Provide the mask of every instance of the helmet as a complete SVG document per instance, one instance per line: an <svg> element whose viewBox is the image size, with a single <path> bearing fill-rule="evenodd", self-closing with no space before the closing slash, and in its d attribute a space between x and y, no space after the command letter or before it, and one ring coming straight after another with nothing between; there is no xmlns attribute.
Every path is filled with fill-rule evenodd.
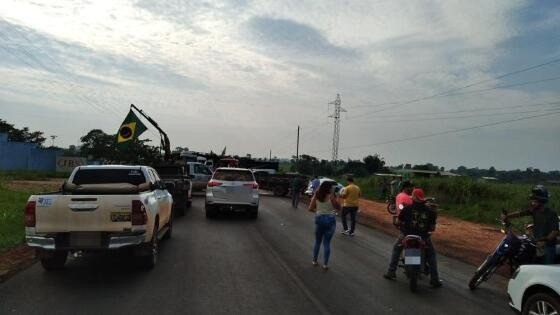
<svg viewBox="0 0 560 315"><path fill-rule="evenodd" d="M419 188L414 188L412 192L412 197L417 199L417 200L421 202L425 202L425 195L423 190Z"/></svg>
<svg viewBox="0 0 560 315"><path fill-rule="evenodd" d="M534 200L540 201L540 202L544 203L548 202L549 196L548 190L542 185L537 185L533 187L531 191L531 196L530 194L529 199Z"/></svg>

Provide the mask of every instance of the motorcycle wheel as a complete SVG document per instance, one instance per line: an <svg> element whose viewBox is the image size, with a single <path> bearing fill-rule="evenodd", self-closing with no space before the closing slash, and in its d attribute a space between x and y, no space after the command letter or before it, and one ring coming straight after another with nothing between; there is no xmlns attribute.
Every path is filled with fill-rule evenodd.
<svg viewBox="0 0 560 315"><path fill-rule="evenodd" d="M418 266L409 266L411 267L406 267L405 271L409 280L409 287L410 291L414 293L417 289L417 285L420 272L420 267Z"/></svg>
<svg viewBox="0 0 560 315"><path fill-rule="evenodd" d="M387 204L387 211L391 214L393 215L396 214L396 205L394 203L391 203Z"/></svg>
<svg viewBox="0 0 560 315"><path fill-rule="evenodd" d="M409 285L410 291L414 293L415 292L417 291L417 284L418 280L417 277L414 276L409 278Z"/></svg>
<svg viewBox="0 0 560 315"><path fill-rule="evenodd" d="M498 262L493 258L492 254L486 258L486 259L477 270L473 276L470 280L468 285L470 290L475 290L482 282L486 281L491 274L496 270L498 266Z"/></svg>

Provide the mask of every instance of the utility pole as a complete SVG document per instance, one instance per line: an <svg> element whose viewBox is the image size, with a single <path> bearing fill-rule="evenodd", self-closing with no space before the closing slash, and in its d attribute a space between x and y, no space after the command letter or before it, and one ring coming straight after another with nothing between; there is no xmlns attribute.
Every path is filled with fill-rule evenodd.
<svg viewBox="0 0 560 315"><path fill-rule="evenodd" d="M296 160L299 160L299 147L300 131L300 127L298 124L297 135L297 139L296 156Z"/></svg>
<svg viewBox="0 0 560 315"><path fill-rule="evenodd" d="M59 136L53 135L50 136L50 137L52 141L52 145L50 146L54 147L55 139Z"/></svg>
<svg viewBox="0 0 560 315"><path fill-rule="evenodd" d="M340 136L340 122L341 112L347 112L341 105L341 101L340 94L337 94L336 100L328 104L334 104L334 113L328 116L334 119L334 127L332 143L332 152L331 161L338 161L339 142Z"/></svg>
<svg viewBox="0 0 560 315"><path fill-rule="evenodd" d="M269 160L273 159L271 158L272 156L272 152L271 154L272 150L270 148L269 155Z"/></svg>

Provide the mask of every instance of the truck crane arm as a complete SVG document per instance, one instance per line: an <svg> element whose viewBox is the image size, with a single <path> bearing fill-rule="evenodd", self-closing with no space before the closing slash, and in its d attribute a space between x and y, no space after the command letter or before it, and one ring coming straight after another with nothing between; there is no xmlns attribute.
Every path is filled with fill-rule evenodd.
<svg viewBox="0 0 560 315"><path fill-rule="evenodd" d="M161 139L161 146L163 147L164 153L164 159L167 161L171 160L171 156L170 141L167 135L159 126L156 121L155 121L141 110L142 109L137 108L134 104L131 104L131 109L134 109L145 118L159 131Z"/></svg>

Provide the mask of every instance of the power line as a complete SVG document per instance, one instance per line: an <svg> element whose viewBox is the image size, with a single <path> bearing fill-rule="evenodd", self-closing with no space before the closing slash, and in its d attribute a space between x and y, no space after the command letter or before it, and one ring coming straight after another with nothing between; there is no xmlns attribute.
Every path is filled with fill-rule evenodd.
<svg viewBox="0 0 560 315"><path fill-rule="evenodd" d="M549 109L545 109L526 111L511 112L499 113L491 113L471 115L454 116L446 117L440 117L418 118L411 119L393 120L388 120L366 121L360 121L357 123L373 123L377 124L382 123L388 123L411 122L415 122L437 120L462 119L466 118L483 117L506 115L522 114L531 113L556 111L560 110L560 108L551 108Z"/></svg>
<svg viewBox="0 0 560 315"><path fill-rule="evenodd" d="M542 80L529 81L508 85L499 86L490 88L472 91L462 93L448 94L439 94L436 96L430 98L456 96L456 95L469 94L479 93L499 89L512 87L519 86L523 86L556 80L560 80L560 77L552 77L554 78L540 79ZM389 109L393 109L398 107L420 101L419 99L413 101L402 103L396 103L397 105L395 106L382 108L378 110L373 111L364 113L360 115L352 116L345 119L347 120L351 120L360 118L384 111Z"/></svg>
<svg viewBox="0 0 560 315"><path fill-rule="evenodd" d="M560 62L560 58L556 58L546 62L531 66L509 72L503 74L492 78L478 81L456 88L451 89L424 97L416 98L404 101L398 102L390 102L373 105L365 105L353 106L353 108L368 107L375 107L387 105L396 105L384 108L374 112L383 111L394 108L413 103L418 102L424 101L430 99L439 97L451 93L472 87L478 85L501 79L507 77L533 70L547 66L553 64Z"/></svg>
<svg viewBox="0 0 560 315"><path fill-rule="evenodd" d="M434 112L414 113L415 116L436 115L441 115L461 113L477 112L488 111L493 111L507 109L519 108L530 107L545 106L556 105L560 105L560 102L546 102L544 103L540 103L526 104L509 106L491 107L477 108L465 110L456 111L438 112ZM375 116L378 118L383 118L402 117L404 114L394 114L392 115L381 115Z"/></svg>
<svg viewBox="0 0 560 315"><path fill-rule="evenodd" d="M446 96L453 96L471 94L483 92L498 89L508 88L513 87L522 86L540 83L551 81L559 80L560 76L556 77L555 77L537 80L532 81L528 81L514 84L498 86L491 88L482 89L458 93L454 93L443 95Z"/></svg>
<svg viewBox="0 0 560 315"><path fill-rule="evenodd" d="M535 115L514 119L505 120L486 124L463 128L449 130L428 134L418 136L414 136L386 141L374 143L359 145L345 147L341 148L345 150L382 145L403 142L420 139L432 137L442 135L455 133L487 127L505 124L520 121L541 117L556 115L560 114L560 110L556 112L550 112L545 114ZM325 150L316 151L308 152L309 153L326 152Z"/></svg>

